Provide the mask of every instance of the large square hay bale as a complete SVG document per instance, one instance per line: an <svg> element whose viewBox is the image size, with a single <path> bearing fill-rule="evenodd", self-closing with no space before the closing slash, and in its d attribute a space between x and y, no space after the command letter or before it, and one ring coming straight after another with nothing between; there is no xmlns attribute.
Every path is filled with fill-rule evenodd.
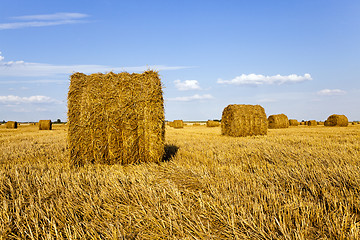
<svg viewBox="0 0 360 240"><path fill-rule="evenodd" d="M219 127L220 126L220 122L211 120L209 120L206 122L206 126L209 127Z"/></svg>
<svg viewBox="0 0 360 240"><path fill-rule="evenodd" d="M290 119L289 121L289 125L292 126L298 126L299 124L298 120L294 119Z"/></svg>
<svg viewBox="0 0 360 240"><path fill-rule="evenodd" d="M184 127L184 123L183 120L174 120L173 123L173 127L176 128L183 128Z"/></svg>
<svg viewBox="0 0 360 240"><path fill-rule="evenodd" d="M17 129L18 125L19 124L15 121L9 121L5 123L5 128L12 129Z"/></svg>
<svg viewBox="0 0 360 240"><path fill-rule="evenodd" d="M52 124L51 120L39 120L38 127L39 125L39 130L52 130Z"/></svg>
<svg viewBox="0 0 360 240"><path fill-rule="evenodd" d="M348 118L344 115L340 115L334 114L330 116L329 116L325 122L324 126L339 126L344 127L348 126Z"/></svg>
<svg viewBox="0 0 360 240"><path fill-rule="evenodd" d="M284 114L277 114L275 115L270 115L268 118L268 122L269 126L267 126L271 129L284 128L288 128L289 126L289 122L288 117Z"/></svg>
<svg viewBox="0 0 360 240"><path fill-rule="evenodd" d="M259 105L251 105L233 104L227 106L223 111L222 116L221 129L222 135L226 135L236 137L248 136L257 135L266 135L268 127L267 119L264 108Z"/></svg>
<svg viewBox="0 0 360 240"><path fill-rule="evenodd" d="M71 163L75 165L82 165L86 163L129 164L144 162L160 162L164 153L164 145L165 123L162 87L158 73L154 71L147 71L141 74L130 74L125 72L117 74L111 72L107 74L95 74L87 75L80 73L72 74L68 97L68 123L69 127L68 136Z"/></svg>

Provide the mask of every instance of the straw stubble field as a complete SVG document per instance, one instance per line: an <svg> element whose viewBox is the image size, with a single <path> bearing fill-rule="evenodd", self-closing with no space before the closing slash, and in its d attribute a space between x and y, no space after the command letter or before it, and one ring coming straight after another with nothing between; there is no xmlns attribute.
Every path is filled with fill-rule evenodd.
<svg viewBox="0 0 360 240"><path fill-rule="evenodd" d="M0 239L192 239L360 239L360 164L359 160L360 146L360 125L345 127L320 127L312 128L304 126L268 130L269 135L237 138L222 136L220 128L188 127L181 129L166 128L167 156L172 156L159 164L153 163L126 166L95 164L73 169L69 164L69 157L66 145L66 125L53 125L53 131L38 131L37 126L21 126L17 129L6 129L0 125Z"/></svg>

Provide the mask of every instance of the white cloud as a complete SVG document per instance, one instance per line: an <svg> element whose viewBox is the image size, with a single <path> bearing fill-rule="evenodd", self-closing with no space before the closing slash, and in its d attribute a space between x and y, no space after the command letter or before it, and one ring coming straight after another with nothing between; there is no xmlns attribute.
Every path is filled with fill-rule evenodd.
<svg viewBox="0 0 360 240"><path fill-rule="evenodd" d="M34 15L20 16L16 17L12 17L12 19L19 20L26 20L24 21L13 22L7 23L0 23L0 30L12 29L16 29L28 27L36 27L51 26L69 24L82 23L86 22L83 20L79 20L88 17L88 15L87 14L75 13L56 13L54 14Z"/></svg>
<svg viewBox="0 0 360 240"><path fill-rule="evenodd" d="M183 82L179 80L175 80L174 82L177 89L181 91L192 90L201 90L201 88L198 81L196 80L187 80L183 81Z"/></svg>
<svg viewBox="0 0 360 240"><path fill-rule="evenodd" d="M2 56L1 55L2 54L0 50L0 52L0 61L4 60L4 57Z"/></svg>
<svg viewBox="0 0 360 240"><path fill-rule="evenodd" d="M243 74L239 76L238 76L231 80L226 80L218 79L217 83L221 84L238 85L251 85L278 84L278 85L286 83L294 83L312 80L312 78L310 74L304 74L304 76L299 76L295 74L284 76L281 75L267 76L259 74Z"/></svg>
<svg viewBox="0 0 360 240"><path fill-rule="evenodd" d="M179 97L171 98L167 99L170 101L181 101L183 102L192 101L207 100L215 98L212 95L208 94L201 95L197 94L196 94L192 96Z"/></svg>
<svg viewBox="0 0 360 240"><path fill-rule="evenodd" d="M7 95L9 96L0 96L0 103L9 104L31 103L60 103L60 101L53 99L47 96L43 96L39 95L27 97L23 97L11 95Z"/></svg>
<svg viewBox="0 0 360 240"><path fill-rule="evenodd" d="M176 70L188 68L193 68L189 66L176 66L154 65L147 66L127 67L116 67L101 65L56 65L40 63L30 63L22 61L0 61L0 76L16 76L20 77L25 76L51 76L61 74L70 74L76 72L88 73L103 72L108 72L112 71L117 72L127 71L136 72L144 71L150 69L157 71Z"/></svg>
<svg viewBox="0 0 360 240"><path fill-rule="evenodd" d="M325 89L318 91L317 94L323 96L329 96L338 95L342 95L346 94L346 91L339 89Z"/></svg>
<svg viewBox="0 0 360 240"><path fill-rule="evenodd" d="M63 20L76 19L85 18L89 16L90 15L79 13L55 13L53 14L32 15L28 15L22 16L12 17L12 19L25 20Z"/></svg>

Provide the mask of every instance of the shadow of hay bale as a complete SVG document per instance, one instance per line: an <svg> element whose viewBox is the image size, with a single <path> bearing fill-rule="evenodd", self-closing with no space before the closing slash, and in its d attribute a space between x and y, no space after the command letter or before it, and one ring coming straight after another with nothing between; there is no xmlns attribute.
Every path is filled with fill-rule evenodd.
<svg viewBox="0 0 360 240"><path fill-rule="evenodd" d="M178 146L170 144L166 144L164 148L164 153L163 157L162 162L167 162L171 160L176 154L179 148Z"/></svg>

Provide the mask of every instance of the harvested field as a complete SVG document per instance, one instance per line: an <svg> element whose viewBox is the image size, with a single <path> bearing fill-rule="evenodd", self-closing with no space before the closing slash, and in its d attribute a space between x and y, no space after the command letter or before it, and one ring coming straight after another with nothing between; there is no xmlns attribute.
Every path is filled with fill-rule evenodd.
<svg viewBox="0 0 360 240"><path fill-rule="evenodd" d="M95 164L77 168L71 167L66 146L67 125L53 125L53 131L38 131L38 126L21 126L15 131L0 127L0 220L0 239L191 239L360 239L359 220L360 164L358 160L360 145L360 125L351 125L345 128L335 127L269 129L267 135L236 138L221 135L221 128L189 127L181 130L166 128L166 156L162 162L123 166L119 164L109 165Z"/></svg>

